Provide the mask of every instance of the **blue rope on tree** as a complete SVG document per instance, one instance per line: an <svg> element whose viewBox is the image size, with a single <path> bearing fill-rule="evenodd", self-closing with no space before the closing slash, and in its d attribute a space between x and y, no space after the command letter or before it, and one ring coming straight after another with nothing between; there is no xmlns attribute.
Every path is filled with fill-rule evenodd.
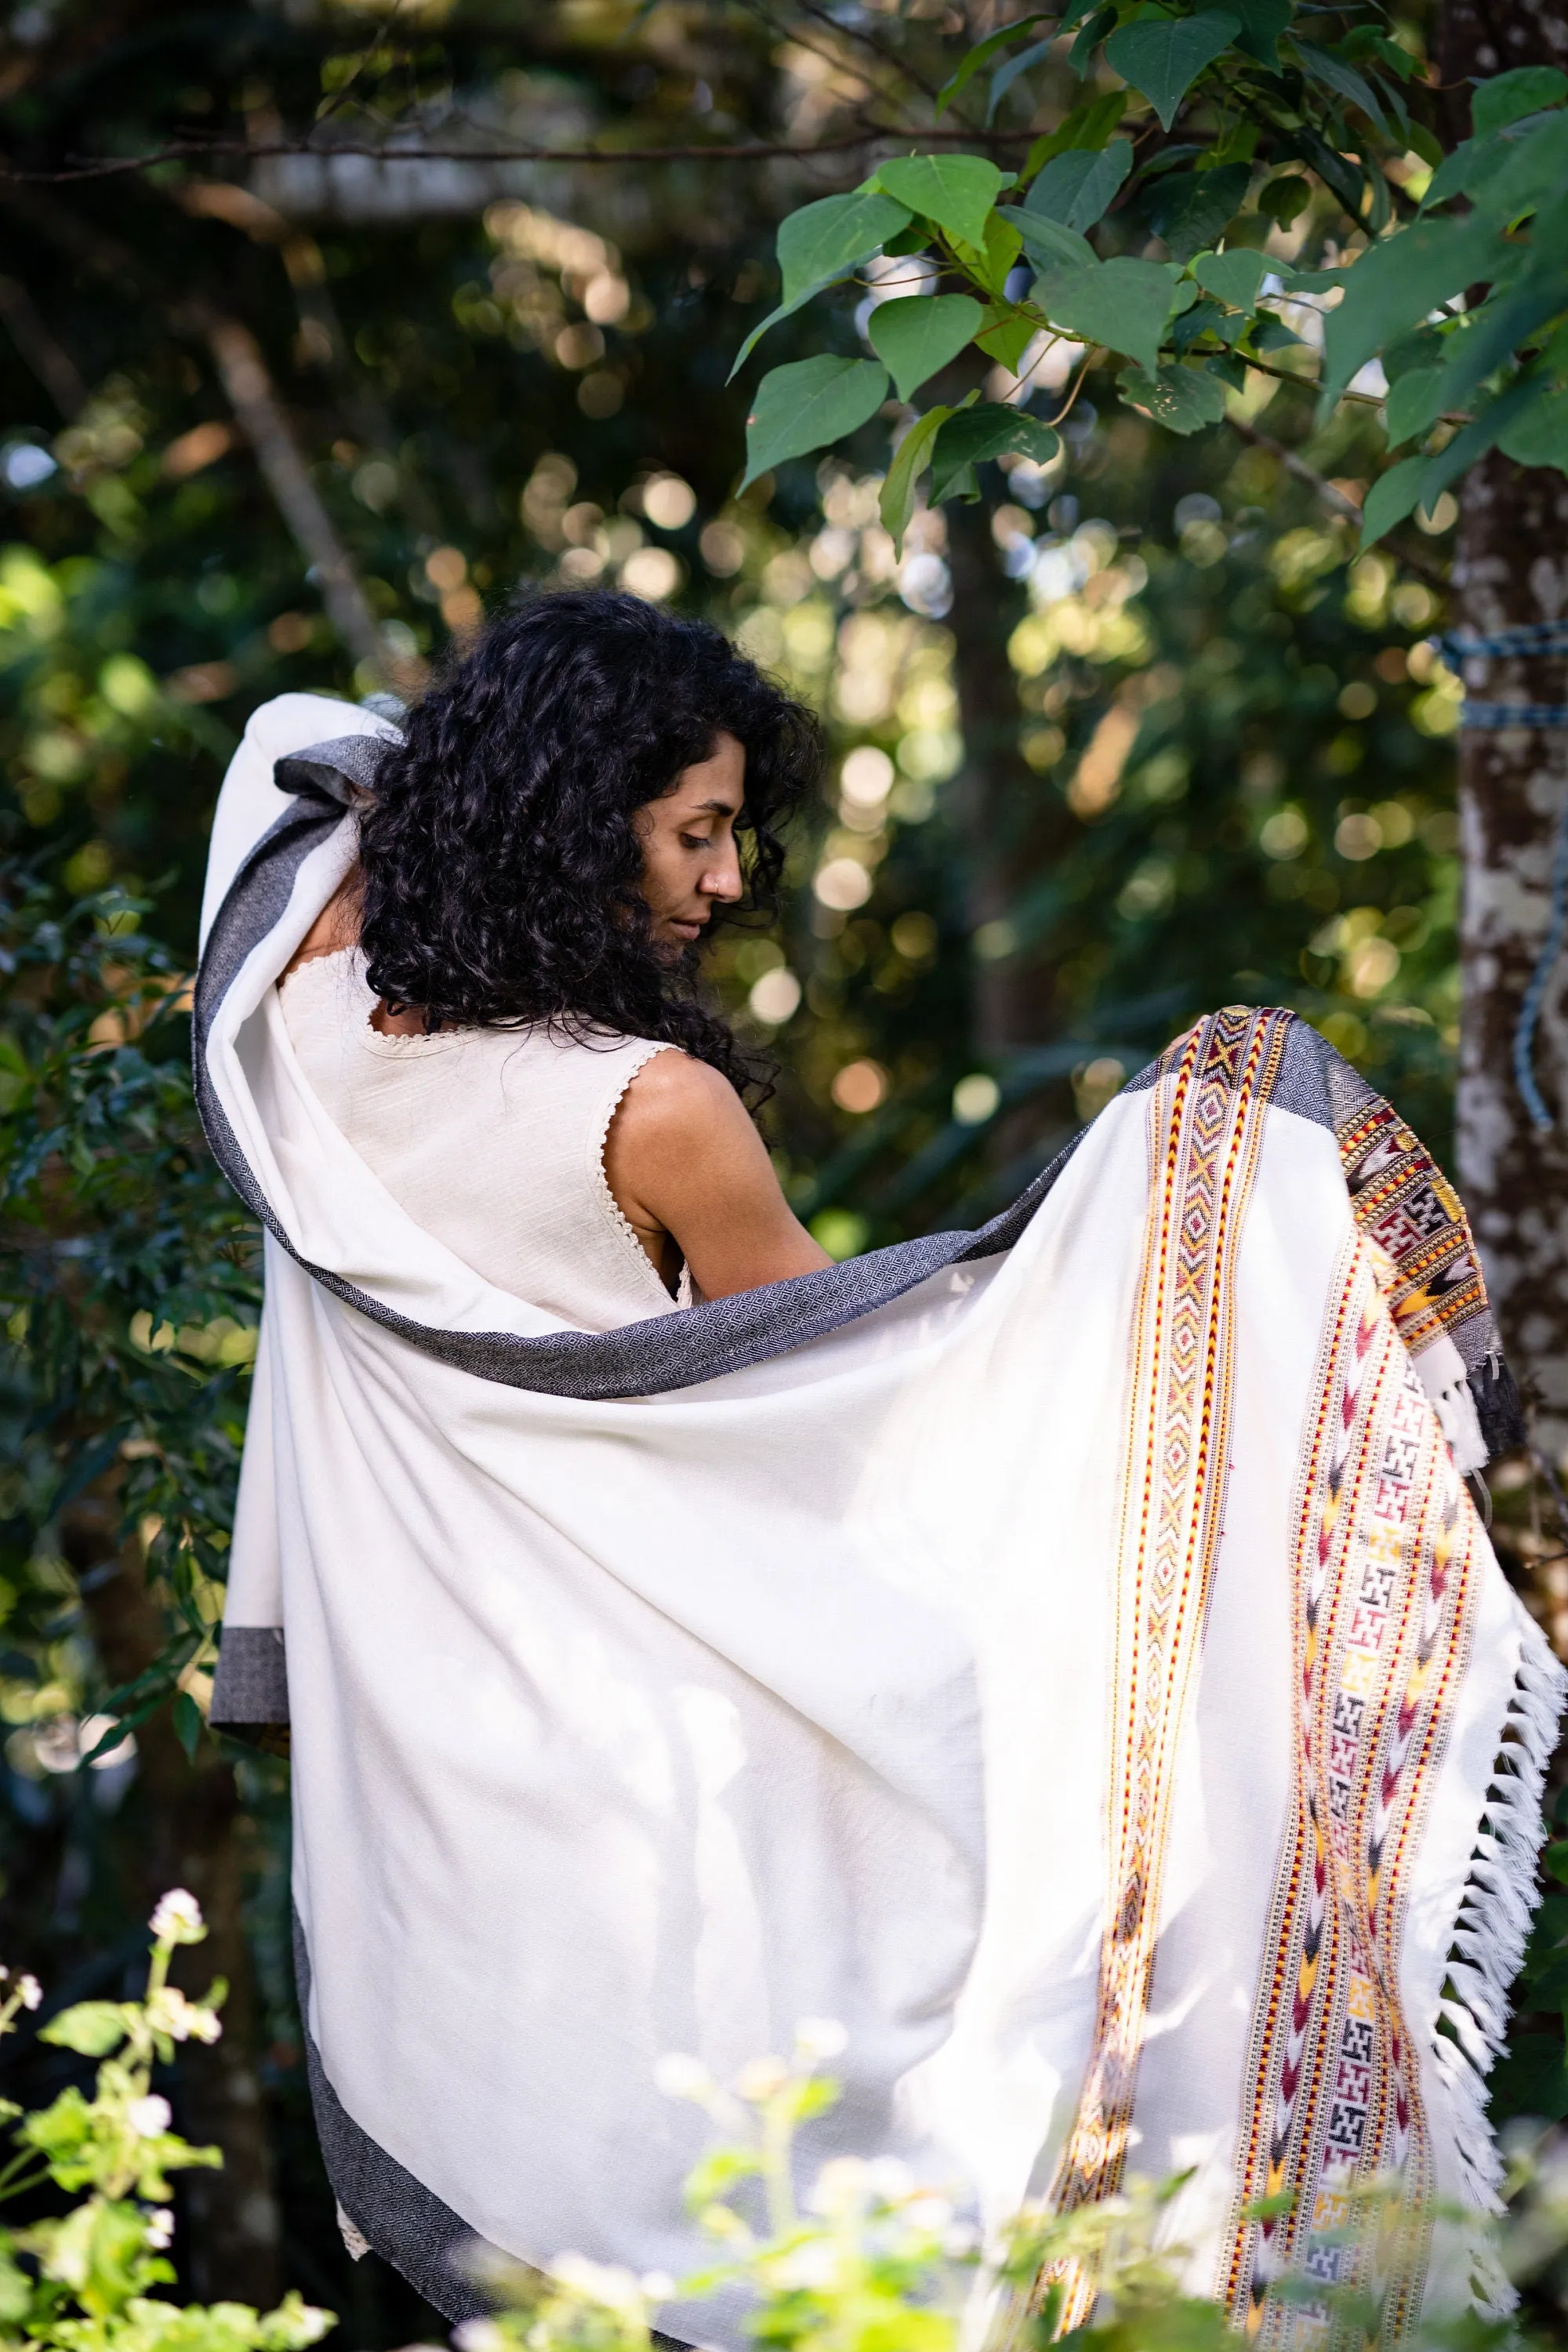
<svg viewBox="0 0 1568 2352"><path fill-rule="evenodd" d="M1553 842L1548 930L1522 1000L1512 1044L1512 1073L1532 1126L1539 1133L1552 1129L1554 1121L1540 1092L1533 1070L1533 1046L1542 1004L1568 929L1568 801L1566 797ZM1430 641L1441 657L1458 673L1464 660L1568 654L1568 621L1522 625L1484 635L1447 632ZM1461 707L1461 726L1473 730L1500 730L1511 728L1551 730L1568 728L1568 704L1508 702L1466 698Z"/></svg>

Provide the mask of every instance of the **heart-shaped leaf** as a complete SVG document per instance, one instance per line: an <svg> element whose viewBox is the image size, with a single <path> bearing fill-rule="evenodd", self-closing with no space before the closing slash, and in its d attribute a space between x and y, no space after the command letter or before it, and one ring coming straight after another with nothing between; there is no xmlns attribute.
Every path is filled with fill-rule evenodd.
<svg viewBox="0 0 1568 2352"><path fill-rule="evenodd" d="M1240 163L1192 172L1174 172L1154 182L1146 199L1149 221L1176 260L1184 263L1218 239L1245 200L1251 174L1248 164Z"/></svg>
<svg viewBox="0 0 1568 2352"><path fill-rule="evenodd" d="M984 307L971 297L958 294L935 297L905 297L879 304L872 311L868 327L868 341L890 372L900 400L910 400L919 387L965 348L984 319Z"/></svg>
<svg viewBox="0 0 1568 2352"><path fill-rule="evenodd" d="M1058 269L1036 279L1035 298L1053 325L1087 342L1098 343L1130 357L1152 377L1156 372L1161 338L1172 308L1178 271L1176 266L1121 257L1089 269Z"/></svg>
<svg viewBox="0 0 1568 2352"><path fill-rule="evenodd" d="M911 213L920 214L948 233L972 246L984 247L986 218L1001 190L1012 184L1012 178L985 159L962 154L898 156L879 166L876 178L878 187Z"/></svg>
<svg viewBox="0 0 1568 2352"><path fill-rule="evenodd" d="M1017 454L1043 466L1056 457L1059 447L1058 436L1052 428L1025 411L1001 404L986 403L955 415L941 427L932 457L931 500L939 504L959 486L959 478L967 468L1006 454Z"/></svg>
<svg viewBox="0 0 1568 2352"><path fill-rule="evenodd" d="M742 488L787 458L808 453L850 434L869 419L886 396L889 383L886 369L875 362L820 355L770 371L758 386L755 407L747 421L747 467Z"/></svg>
<svg viewBox="0 0 1568 2352"><path fill-rule="evenodd" d="M880 520L892 539L896 552L901 553L902 541L912 513L917 480L929 462L931 446L941 428L954 414L951 407L939 405L925 413L911 426L900 444L883 484L879 500Z"/></svg>
<svg viewBox="0 0 1568 2352"><path fill-rule="evenodd" d="M1387 438L1391 447L1426 433L1443 406L1441 393L1444 372L1440 366L1417 368L1401 375L1389 390L1385 411Z"/></svg>
<svg viewBox="0 0 1568 2352"><path fill-rule="evenodd" d="M1203 253L1193 263L1193 275L1199 285L1232 308L1250 312L1256 305L1261 282L1269 266L1264 255L1247 247L1218 253Z"/></svg>
<svg viewBox="0 0 1568 2352"><path fill-rule="evenodd" d="M1186 436L1224 419L1226 413L1225 389L1220 378L1198 367L1163 364L1153 374L1140 369L1125 371L1118 379L1119 389L1127 402L1173 433Z"/></svg>
<svg viewBox="0 0 1568 2352"><path fill-rule="evenodd" d="M1081 233L1101 218L1128 175L1132 164L1131 142L1118 137L1099 152L1072 149L1047 161L1031 186L1026 205L1027 211L1047 216Z"/></svg>
<svg viewBox="0 0 1568 2352"><path fill-rule="evenodd" d="M1105 41L1105 61L1131 86L1151 100L1164 129L1169 130L1183 98L1199 75L1231 44L1242 28L1239 17L1219 10L1188 17L1142 19L1121 26Z"/></svg>
<svg viewBox="0 0 1568 2352"><path fill-rule="evenodd" d="M860 191L819 200L788 215L778 229L777 247L783 293L780 303L746 338L731 371L731 379L762 337L775 324L870 257L909 224L909 210L885 194Z"/></svg>
<svg viewBox="0 0 1568 2352"><path fill-rule="evenodd" d="M1278 69L1278 39L1290 23L1293 11L1292 0L1232 0L1230 11L1241 19L1241 27L1236 37L1236 44L1244 53L1271 69Z"/></svg>

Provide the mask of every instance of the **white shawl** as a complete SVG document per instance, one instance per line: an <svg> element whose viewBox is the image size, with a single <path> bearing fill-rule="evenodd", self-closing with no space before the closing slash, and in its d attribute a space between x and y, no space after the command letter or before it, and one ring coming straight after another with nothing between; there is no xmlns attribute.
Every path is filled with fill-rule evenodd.
<svg viewBox="0 0 1568 2352"><path fill-rule="evenodd" d="M456 2257L474 2236L544 2266L562 2252L679 2274L698 2253L679 2193L703 2126L654 2085L662 2053L694 2052L722 2078L823 2015L847 2028L843 2098L802 2152L899 2153L996 2219L1035 2193L1073 2203L1190 2167L1172 2227L1195 2251L1192 2282L1243 2315L1281 2262L1343 2277L1356 2256L1334 2240L1354 2183L1396 2169L1410 2188L1486 2205L1496 2173L1482 2088L1528 1920L1541 1785L1563 1677L1495 1565L1432 1405L1469 1467L1508 1398L1463 1219L1409 1130L1293 1015L1229 1011L1177 1042L1002 1219L617 1332L584 1336L483 1281L408 1219L323 1114L298 1071L274 982L355 855L351 786L372 784L384 726L340 704L289 696L258 712L228 775L215 826L197 1011L197 1091L220 1163L268 1228L266 1297L214 1717L292 1724L295 1899L317 2114L334 2187L352 2224L453 2315L481 2305ZM670 2333L737 2341L740 2314L707 2304L667 2310ZM1280 2185L1298 2192L1292 2216L1258 2224L1248 2208Z"/></svg>

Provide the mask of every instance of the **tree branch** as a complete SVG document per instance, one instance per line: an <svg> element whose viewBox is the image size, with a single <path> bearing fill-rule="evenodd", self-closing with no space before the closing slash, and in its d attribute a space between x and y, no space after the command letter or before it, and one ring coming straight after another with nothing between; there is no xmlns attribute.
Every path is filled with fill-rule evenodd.
<svg viewBox="0 0 1568 2352"><path fill-rule="evenodd" d="M1310 488L1330 510L1360 530L1364 521L1363 509L1297 453L1247 421L1233 415L1227 421L1238 436L1277 459L1293 477ZM1451 586L1447 577L1434 564L1414 551L1400 545L1389 550L1405 568L1446 594Z"/></svg>
<svg viewBox="0 0 1568 2352"><path fill-rule="evenodd" d="M809 145L791 142L613 148L597 146L479 148L449 146L392 147L383 144L344 142L318 146L302 140L252 143L242 140L181 141L133 156L79 159L58 170L30 169L0 156L0 181L22 184L56 184L130 175L172 162L205 162L227 155L250 161L302 156L328 162L338 156L363 158L388 164L454 161L478 164L544 163L598 164L800 160L853 152L883 141L915 141L936 145L1005 147L1029 144L1029 130L990 130L869 124L851 134Z"/></svg>
<svg viewBox="0 0 1568 2352"><path fill-rule="evenodd" d="M376 625L353 562L312 481L251 331L198 295L168 306L165 314L176 332L198 334L207 345L234 413L252 447L269 492L317 585L338 635L356 662L370 664L384 675L387 661ZM140 274L135 255L120 241L97 230L49 198L0 188L2 200L52 242L100 274L136 286Z"/></svg>

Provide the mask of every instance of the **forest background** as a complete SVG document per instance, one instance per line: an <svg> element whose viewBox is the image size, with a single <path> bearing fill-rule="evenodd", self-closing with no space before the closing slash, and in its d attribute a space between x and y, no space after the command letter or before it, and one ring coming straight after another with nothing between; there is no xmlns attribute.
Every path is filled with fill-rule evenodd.
<svg viewBox="0 0 1568 2352"><path fill-rule="evenodd" d="M189 1104L187 992L208 814L248 711L282 690L413 695L520 583L605 583L713 619L822 709L835 752L826 793L796 825L779 921L721 939L710 968L737 1025L781 1070L765 1124L791 1201L835 1255L992 1213L1187 1020L1224 1001L1289 1003L1310 1017L1451 1161L1460 1049L1496 1073L1549 917L1544 885L1568 734L1462 739L1468 793L1510 800L1529 871L1512 940L1461 942L1460 685L1430 640L1457 618L1511 621L1562 617L1564 481L1493 457L1367 553L1355 518L1384 458L1380 380L1322 421L1289 368L1236 367L1226 421L1178 437L1049 352L1022 385L999 361L984 391L1062 420L1058 455L981 466L978 500L919 510L897 548L879 511L895 404L826 457L791 458L740 492L752 363L727 386L735 352L775 300L774 229L794 206L854 185L975 43L1026 16L1011 0L581 0L26 3L0 32L0 1098L5 1193L0 1431L0 1850L6 1952L47 1978L52 2006L131 1986L153 1895L177 1882L200 1895L232 1992L222 2044L183 2053L170 2090L187 2136L225 2146L226 2170L187 2176L177 2246L190 2292L272 2305L286 2283L345 2315L343 2342L390 2347L441 2327L376 2260L347 2263L313 2145L288 1948L286 1764L216 1741L204 1726L258 1300L257 1240L207 1163ZM1504 1564L1568 1654L1568 1558L1554 1491L1568 1392L1568 1159L1522 1120L1481 1228L1501 1262L1525 1235L1533 1279L1500 1303L1539 1443L1492 1477ZM1489 16L1397 9L1389 24L1449 142L1464 134L1469 73L1551 61L1563 28L1520 5ZM1059 40L1022 32L948 127L1011 163L1079 97ZM1536 1944L1499 2112L1567 2113L1557 1895ZM769 355L864 351L876 283L835 293L775 331ZM1304 211L1277 205L1270 254L1336 258L1333 194L1314 182ZM1554 1102L1564 1039L1557 990L1544 1004L1534 1068ZM47 2096L73 2062L37 2044L14 2095ZM1373 11L1322 11L1336 37Z"/></svg>

